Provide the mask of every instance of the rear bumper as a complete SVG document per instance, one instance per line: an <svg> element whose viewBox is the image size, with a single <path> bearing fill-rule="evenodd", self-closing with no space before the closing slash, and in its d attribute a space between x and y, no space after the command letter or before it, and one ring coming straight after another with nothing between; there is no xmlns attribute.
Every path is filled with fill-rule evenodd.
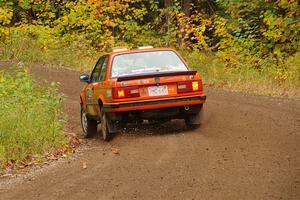
<svg viewBox="0 0 300 200"><path fill-rule="evenodd" d="M102 106L106 112L120 112L136 110L156 109L163 108L181 106L194 105L199 104L203 104L206 99L206 95L203 95L199 96L182 97L172 98L161 99L142 101L138 101L122 103L106 103Z"/></svg>

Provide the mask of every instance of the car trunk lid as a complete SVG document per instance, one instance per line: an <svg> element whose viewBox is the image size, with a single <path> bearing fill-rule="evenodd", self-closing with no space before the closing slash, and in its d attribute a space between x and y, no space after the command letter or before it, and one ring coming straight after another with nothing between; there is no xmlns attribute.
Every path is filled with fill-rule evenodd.
<svg viewBox="0 0 300 200"><path fill-rule="evenodd" d="M179 72L162 72L147 74L127 76L117 78L116 82L116 86L113 90L113 97L118 100L123 101L135 98L141 99L148 99L170 97L177 96L181 96L197 92L192 90L193 86L192 82L197 82L199 89L198 91L202 90L202 84L199 76L196 71L181 71ZM179 92L181 91L187 91L185 92ZM136 94L138 90L138 95Z"/></svg>

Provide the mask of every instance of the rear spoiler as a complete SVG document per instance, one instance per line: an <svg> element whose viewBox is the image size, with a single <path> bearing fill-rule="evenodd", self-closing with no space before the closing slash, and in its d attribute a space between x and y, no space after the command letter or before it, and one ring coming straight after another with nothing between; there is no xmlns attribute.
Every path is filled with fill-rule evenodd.
<svg viewBox="0 0 300 200"><path fill-rule="evenodd" d="M147 74L135 75L126 76L120 77L117 78L117 81L123 81L135 79L149 78L153 77L168 76L186 75L194 75L198 72L196 71L177 71L175 72L159 72Z"/></svg>

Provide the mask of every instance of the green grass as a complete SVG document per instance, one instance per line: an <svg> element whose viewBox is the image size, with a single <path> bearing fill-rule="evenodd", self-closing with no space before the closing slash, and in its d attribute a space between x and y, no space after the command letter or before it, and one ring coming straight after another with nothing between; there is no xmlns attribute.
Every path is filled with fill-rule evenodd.
<svg viewBox="0 0 300 200"><path fill-rule="evenodd" d="M10 162L23 162L32 158L32 156L41 155L47 152L50 152L66 144L68 140L65 135L62 134L62 130L65 122L62 120L61 103L63 97L57 90L57 86L54 84L48 87L41 86L28 74L26 70L14 67L12 68L0 71L0 168Z"/></svg>
<svg viewBox="0 0 300 200"><path fill-rule="evenodd" d="M54 34L52 29L46 27L29 25L29 26L12 28L10 34L0 41L0 60L22 62L29 64L35 63L40 64L44 64L49 66L64 67L79 70L84 70L88 69L95 64L96 60L99 55L94 48L91 47L85 39L80 37L74 38L71 36L61 37Z"/></svg>

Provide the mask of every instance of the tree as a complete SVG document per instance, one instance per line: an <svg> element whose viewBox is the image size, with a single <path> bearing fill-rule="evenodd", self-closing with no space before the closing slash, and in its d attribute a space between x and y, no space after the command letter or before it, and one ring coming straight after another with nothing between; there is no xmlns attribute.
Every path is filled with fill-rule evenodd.
<svg viewBox="0 0 300 200"><path fill-rule="evenodd" d="M181 0L182 4L182 8L185 15L185 16L190 17L191 15L191 5L192 1L190 0Z"/></svg>

